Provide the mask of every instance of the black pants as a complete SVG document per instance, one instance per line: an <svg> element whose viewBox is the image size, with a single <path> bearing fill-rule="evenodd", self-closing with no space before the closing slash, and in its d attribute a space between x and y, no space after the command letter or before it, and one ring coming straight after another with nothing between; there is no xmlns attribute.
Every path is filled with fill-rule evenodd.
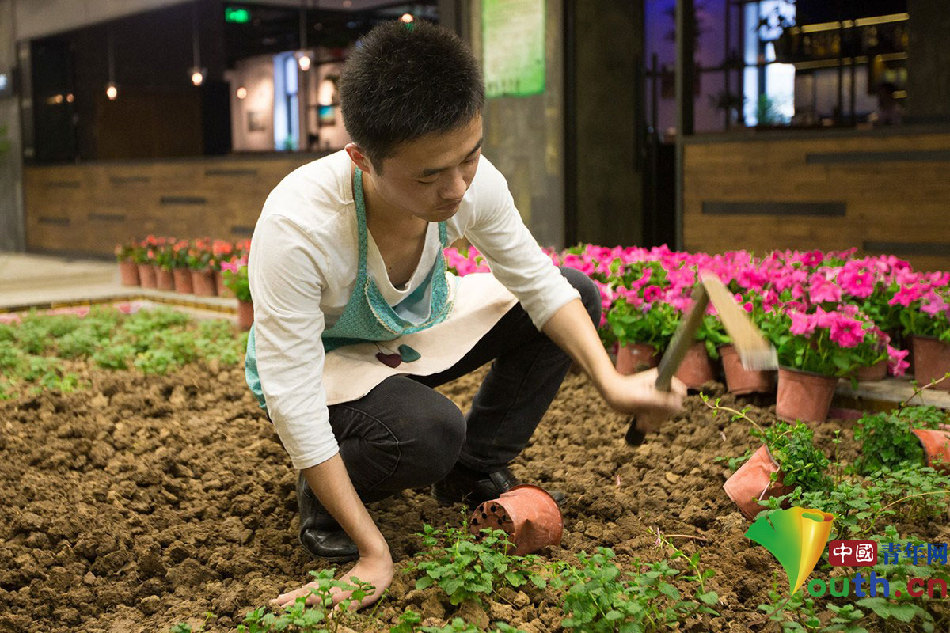
<svg viewBox="0 0 950 633"><path fill-rule="evenodd" d="M329 407L330 422L340 447L340 453L355 488L365 502L381 499L404 489L424 486L441 480L457 462L477 470L493 470L505 466L523 450L557 392L572 360L533 324L520 304L513 307L459 362L444 372L427 376L391 376L360 399ZM478 368L490 361L494 361L466 416L451 400L432 389ZM597 286L577 269L562 268L561 273L579 292L584 305L594 324L600 323L601 301Z"/></svg>

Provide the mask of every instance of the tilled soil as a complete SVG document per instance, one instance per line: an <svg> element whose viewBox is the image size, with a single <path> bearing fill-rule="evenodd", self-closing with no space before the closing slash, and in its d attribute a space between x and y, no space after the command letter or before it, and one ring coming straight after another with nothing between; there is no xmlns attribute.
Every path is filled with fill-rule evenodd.
<svg viewBox="0 0 950 633"><path fill-rule="evenodd" d="M207 630L232 631L248 611L307 580L307 572L327 565L311 559L297 543L293 471L273 429L244 386L242 369L192 365L166 377L147 377L131 372L86 372L93 388L74 394L43 393L0 404L0 490L4 499L0 530L0 632L160 632L179 622L202 623L205 611L218 615ZM708 585L720 595L719 616L681 623L685 631L774 631L758 605L765 602L774 573L783 585L785 574L767 551L744 537L748 524L721 489L730 472L719 456L735 457L756 446L745 424L714 416L698 397L689 397L686 411L640 447L630 447L622 439L630 419L608 410L584 376L571 373L524 454L512 466L521 479L565 492L563 542L542 552L543 558L572 560L576 552L612 547L621 566L664 558L671 552L656 543L659 532L687 553L702 552L702 566L717 570ZM397 570L421 548L421 526L460 525L462 507L440 507L423 489L369 506L391 546ZM443 624L457 612L436 589L414 590L414 578L399 570L392 587L372 617L364 616L357 629L387 631L407 607L422 613L426 624ZM560 631L561 609L545 592L507 590L489 600L483 613L467 614L475 620L502 620L534 633ZM461 407L466 408L483 374L478 372L441 389ZM946 522L905 528L938 543L950 540ZM832 433L851 424L835 420L816 427L817 440L830 454ZM765 424L774 421L772 409L753 406L749 414ZM757 404L724 394L724 405ZM722 385L709 384L707 392L721 396ZM848 458L849 443L843 443L838 456Z"/></svg>

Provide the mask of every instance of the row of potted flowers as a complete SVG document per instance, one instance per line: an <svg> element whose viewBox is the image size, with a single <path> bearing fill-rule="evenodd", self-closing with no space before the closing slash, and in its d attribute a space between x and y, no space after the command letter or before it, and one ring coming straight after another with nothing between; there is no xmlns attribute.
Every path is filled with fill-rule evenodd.
<svg viewBox="0 0 950 633"><path fill-rule="evenodd" d="M922 384L940 378L950 367L950 272L916 272L907 262L892 256L857 257L854 250L839 252L774 251L760 258L744 250L715 255L672 251L665 246L648 249L581 245L559 252L547 250L555 264L576 268L588 274L600 288L603 310L599 331L606 347L616 354L618 368L628 373L655 364L691 303L691 292L700 272L715 272L777 349L780 365L778 392L784 392L793 383L781 378L792 370L825 377L824 399L829 403L838 377L868 380L904 375L913 356L915 378ZM146 267L165 277L166 290L176 271L215 272L241 302L250 302L246 265L249 243L150 237L116 248L120 262L135 262L143 286L147 283ZM729 346L730 341L711 305L679 377L694 388L715 377L711 362L721 358L728 387L735 392L771 391L776 381L772 375L743 374ZM446 248L447 267L457 275L488 271L487 263L474 247L464 249ZM823 418L821 402L817 411L805 417ZM945 380L935 386L950 391L950 380ZM929 358L936 359L929 368L922 362ZM698 374L687 373L699 363Z"/></svg>
<svg viewBox="0 0 950 633"><path fill-rule="evenodd" d="M119 266L122 285L139 286L202 296L238 297L250 302L250 294L247 288L246 274L239 274L240 266L245 266L250 240L234 242L204 238L190 240L149 235L144 239L116 245L115 253Z"/></svg>
<svg viewBox="0 0 950 633"><path fill-rule="evenodd" d="M801 416L778 407L779 414L790 419L824 419L839 377L872 380L904 375L914 358L914 376L921 385L943 377L950 367L950 272L916 272L907 262L892 256L856 257L856 251L832 252L775 251L760 258L744 250L715 255L671 251L667 248L608 248L582 244L561 253L549 252L554 263L582 270L595 280L601 291L603 310L599 331L607 348L616 351L619 370L630 372L655 364L691 303L691 292L700 272L715 272L776 348L782 369L778 374L778 392L797 402L820 391L813 386L792 389L804 376L823 376L823 392L814 410ZM722 357L726 381L732 391L737 361L728 348L729 339L711 306L697 335L697 343L682 366L679 378L694 388L715 376L711 360ZM486 263L474 248L448 255L449 266L460 275L488 269ZM770 391L776 382L770 373L740 374L735 392ZM950 379L934 386L950 391ZM694 361L700 365L698 373L687 371Z"/></svg>

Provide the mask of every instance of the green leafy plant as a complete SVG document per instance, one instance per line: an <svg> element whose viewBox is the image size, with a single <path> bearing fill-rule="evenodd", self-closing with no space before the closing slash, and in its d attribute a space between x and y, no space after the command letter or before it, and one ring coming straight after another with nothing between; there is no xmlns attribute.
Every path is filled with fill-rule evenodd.
<svg viewBox="0 0 950 633"><path fill-rule="evenodd" d="M658 302L651 305L643 304L637 305L622 297L616 301L606 318L613 334L621 345L632 343L643 343L652 345L657 352L662 351L669 343L680 319L680 313L668 303Z"/></svg>
<svg viewBox="0 0 950 633"><path fill-rule="evenodd" d="M912 432L913 427L908 419L893 413L878 413L874 414L866 414L854 424L854 439L861 443L861 454L854 464L855 471L868 476L884 467L898 468L906 464L921 464L924 457L924 451L918 439Z"/></svg>
<svg viewBox="0 0 950 633"><path fill-rule="evenodd" d="M759 427L752 429L749 433L763 441L774 459L780 465L784 485L791 487L800 487L805 491L826 491L832 488L833 482L827 473L830 462L823 452L815 446L812 429L800 422L793 425L783 422L778 422L770 427Z"/></svg>
<svg viewBox="0 0 950 633"><path fill-rule="evenodd" d="M429 525L425 525L421 534L424 546L431 548L416 555L423 560L411 564L410 569L421 571L425 574L416 581L416 589L422 589L435 585L444 591L454 606L466 600L481 602L481 598L490 595L498 586L521 587L529 582L542 590L547 584L545 577L532 569L538 562L538 556L516 556L508 553L513 547L505 532L500 530L481 530L481 537L473 536L464 521L461 528L436 529Z"/></svg>
<svg viewBox="0 0 950 633"><path fill-rule="evenodd" d="M653 631L676 625L681 619L702 613L715 613L709 606L718 600L716 593L702 590L702 581L708 574L700 573L693 576L684 576L666 560L650 563L636 562L634 571L624 574L612 560L616 555L610 548L599 548L593 555L579 554L580 567L563 564L559 566L558 585L568 587L563 598L563 609L568 616L561 623L564 628L578 630L584 633L603 633L619 631ZM699 582L701 601L683 599L679 591L673 584L674 580Z"/></svg>
<svg viewBox="0 0 950 633"><path fill-rule="evenodd" d="M433 626L417 626L422 622L420 614L408 609L400 616L399 623L389 629L389 633L482 633L482 629L473 624L466 623L463 619L456 617L443 627ZM499 621L488 633L525 633L521 630Z"/></svg>
<svg viewBox="0 0 950 633"><path fill-rule="evenodd" d="M316 605L307 605L307 596L302 596L279 612L270 611L263 607L253 610L246 615L242 624L237 627L238 633L268 633L274 631L284 631L298 633L335 633L349 622L361 601L373 592L373 586L352 576L348 581L334 579L336 568L309 572L317 585L311 589L311 595L316 597ZM348 596L339 602L339 608L334 608L333 596L336 591L343 592L350 592Z"/></svg>
<svg viewBox="0 0 950 633"><path fill-rule="evenodd" d="M697 331L696 338L704 343L707 352L710 358L714 360L720 358L719 347L726 345L731 344L732 340L725 331L725 329L720 319L716 315L705 314Z"/></svg>

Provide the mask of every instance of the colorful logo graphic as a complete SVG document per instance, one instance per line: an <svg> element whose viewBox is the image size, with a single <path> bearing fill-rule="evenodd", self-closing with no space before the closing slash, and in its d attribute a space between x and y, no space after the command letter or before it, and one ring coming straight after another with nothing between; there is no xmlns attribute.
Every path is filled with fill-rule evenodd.
<svg viewBox="0 0 950 633"><path fill-rule="evenodd" d="M834 515L817 510L795 506L787 510L781 510L760 514L746 532L748 538L765 547L778 561L787 573L791 594L793 594L802 586L822 555L829 537Z"/></svg>

